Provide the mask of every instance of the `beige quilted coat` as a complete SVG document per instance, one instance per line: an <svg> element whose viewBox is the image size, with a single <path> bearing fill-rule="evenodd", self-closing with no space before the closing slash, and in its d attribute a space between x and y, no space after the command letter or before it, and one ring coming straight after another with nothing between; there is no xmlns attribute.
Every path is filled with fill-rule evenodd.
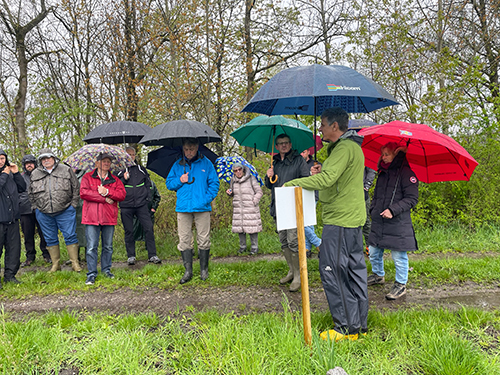
<svg viewBox="0 0 500 375"><path fill-rule="evenodd" d="M262 190L257 180L250 172L248 167L244 166L244 175L239 179L234 175L230 184L230 188L232 189L233 201L233 209L232 232L237 233L257 233L262 231L262 225L260 213L259 202L263 194Z"/></svg>

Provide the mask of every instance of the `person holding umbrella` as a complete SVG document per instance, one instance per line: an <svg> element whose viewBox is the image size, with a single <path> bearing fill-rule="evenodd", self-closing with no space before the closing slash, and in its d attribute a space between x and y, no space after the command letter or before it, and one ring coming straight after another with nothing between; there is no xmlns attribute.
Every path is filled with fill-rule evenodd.
<svg viewBox="0 0 500 375"><path fill-rule="evenodd" d="M320 131L323 135L323 140L330 142L327 148L328 157L322 165L312 166L310 177L297 179L287 182L284 186L300 186L309 190L319 190L319 199L322 203L323 230L320 248L319 265L320 274L332 317L335 324L334 329L321 333L320 337L325 340L329 338L336 341L344 339L356 340L360 332L367 331L368 302L366 266L363 253L362 227L366 220L363 184L364 156L360 146L351 139L340 139L348 128L348 113L340 107L333 107L325 110L322 114Z"/></svg>
<svg viewBox="0 0 500 375"><path fill-rule="evenodd" d="M283 186L287 181L311 175L309 169L304 159L296 150L292 148L292 143L289 136L285 134L279 134L275 140L275 145L278 152L273 158L273 164L267 171L265 179L265 183L266 187L272 190L272 195L270 207L270 214L276 220L275 197L275 188ZM298 245L297 228L278 231L279 237L282 249L289 268L287 275L278 281L282 284L291 283L289 288L290 292L295 292L299 290L301 285L299 264Z"/></svg>
<svg viewBox="0 0 500 375"><path fill-rule="evenodd" d="M170 190L176 192L177 197L176 206L179 240L178 249L181 253L185 272L179 283L183 284L191 280L193 273L192 267L193 259L193 242L192 223L195 222L200 263L200 276L203 281L209 277L208 269L210 246L210 221L211 203L217 195L219 188L219 180L212 162L198 151L200 141L196 138L184 138L183 143L183 157L174 163L166 179L166 187Z"/></svg>
<svg viewBox="0 0 500 375"><path fill-rule="evenodd" d="M121 217L125 233L125 242L128 259L128 265L134 265L136 262L136 255L133 218L137 217L144 230L146 248L148 253L148 262L156 264L160 264L161 260L157 255L153 223L148 205L150 200L151 181L150 177L145 168L140 165L135 159L135 149L127 146L127 152L131 152L136 164L120 172L116 175L123 183L127 193L125 199L120 203Z"/></svg>
<svg viewBox="0 0 500 375"><path fill-rule="evenodd" d="M102 153L97 156L95 170L87 173L82 178L80 190L80 196L83 200L82 222L85 226L87 245L87 249L86 253L88 272L87 274L86 285L93 285L97 276L97 264L99 239L100 235L102 239L101 270L106 277L113 279L114 277L110 270L112 261L114 229L117 223L118 211L118 202L125 200L126 192L123 183L110 172L111 163L113 158L110 154Z"/></svg>
<svg viewBox="0 0 500 375"><path fill-rule="evenodd" d="M372 221L371 231L368 239L371 265L373 273L368 278L368 285L385 284L383 257L384 249L390 249L396 270L395 281L390 291L385 298L389 300L396 300L406 294L406 285L408 278L408 251L414 251L418 249L411 218L411 209L418 203L418 180L415 174L409 166L406 157L406 149L395 142L389 142L381 147L381 154L379 162L379 173L370 210Z"/></svg>

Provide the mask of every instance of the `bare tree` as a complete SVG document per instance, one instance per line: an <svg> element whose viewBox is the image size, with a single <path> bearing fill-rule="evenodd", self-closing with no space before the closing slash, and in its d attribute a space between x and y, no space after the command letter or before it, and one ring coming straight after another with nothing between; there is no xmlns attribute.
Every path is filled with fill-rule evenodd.
<svg viewBox="0 0 500 375"><path fill-rule="evenodd" d="M19 73L18 78L18 84L19 84L14 106L15 118L15 129L20 148L23 154L27 153L28 149L28 143L25 124L26 120L25 115L26 100L28 88L28 64L42 54L47 53L43 51L42 52L27 52L26 41L27 35L44 20L52 9L46 7L45 0L40 0L39 6L35 3L29 15L26 11L25 5L20 2L14 7L5 0L2 0L0 11L0 17L6 29L8 34L13 41L15 46L15 54L17 61Z"/></svg>

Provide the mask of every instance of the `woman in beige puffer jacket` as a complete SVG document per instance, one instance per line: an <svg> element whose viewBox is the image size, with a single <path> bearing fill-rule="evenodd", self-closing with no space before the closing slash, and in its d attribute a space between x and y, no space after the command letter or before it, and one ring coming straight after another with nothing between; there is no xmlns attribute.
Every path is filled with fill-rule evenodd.
<svg viewBox="0 0 500 375"><path fill-rule="evenodd" d="M259 202L263 194L262 190L257 180L250 172L249 168L239 163L235 163L232 167L233 173L233 177L230 184L230 188L226 192L233 197L233 209L232 232L239 233L239 240L240 244L239 253L243 253L247 249L246 238L246 233L250 234L251 246L250 254L257 254L258 250L258 233L262 231L262 226L260 213Z"/></svg>

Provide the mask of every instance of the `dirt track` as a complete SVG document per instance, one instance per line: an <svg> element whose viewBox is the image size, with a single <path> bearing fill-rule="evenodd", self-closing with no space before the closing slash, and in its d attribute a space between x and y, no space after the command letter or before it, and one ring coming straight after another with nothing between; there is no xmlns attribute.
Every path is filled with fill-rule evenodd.
<svg viewBox="0 0 500 375"><path fill-rule="evenodd" d="M234 312L238 314L269 311L274 312L283 311L284 295L288 300L291 310L301 310L301 294L288 292L287 286L251 287L200 288L187 284L181 287L166 289L153 289L133 290L125 288L109 292L96 288L83 292L75 292L69 295L27 296L22 299L5 299L1 302L6 312L19 313L37 313L53 310L101 311L115 314L135 312L154 312L160 315L169 315L193 306L196 310L214 308L222 312ZM389 291L391 284L387 283L383 286L369 287L370 309L390 310L420 306L427 307L440 305L449 308L457 308L463 305L489 310L497 307L500 300L500 286L483 286L472 283L460 285L443 285L430 289L413 288L410 282L408 286L408 294L399 301L393 302L385 300L384 296ZM311 311L328 311L328 305L323 290L319 288L310 289ZM264 255L257 257L234 257L213 260L214 263L279 258L275 255ZM125 263L114 263L113 267L127 267ZM142 267L141 263L133 267Z"/></svg>

